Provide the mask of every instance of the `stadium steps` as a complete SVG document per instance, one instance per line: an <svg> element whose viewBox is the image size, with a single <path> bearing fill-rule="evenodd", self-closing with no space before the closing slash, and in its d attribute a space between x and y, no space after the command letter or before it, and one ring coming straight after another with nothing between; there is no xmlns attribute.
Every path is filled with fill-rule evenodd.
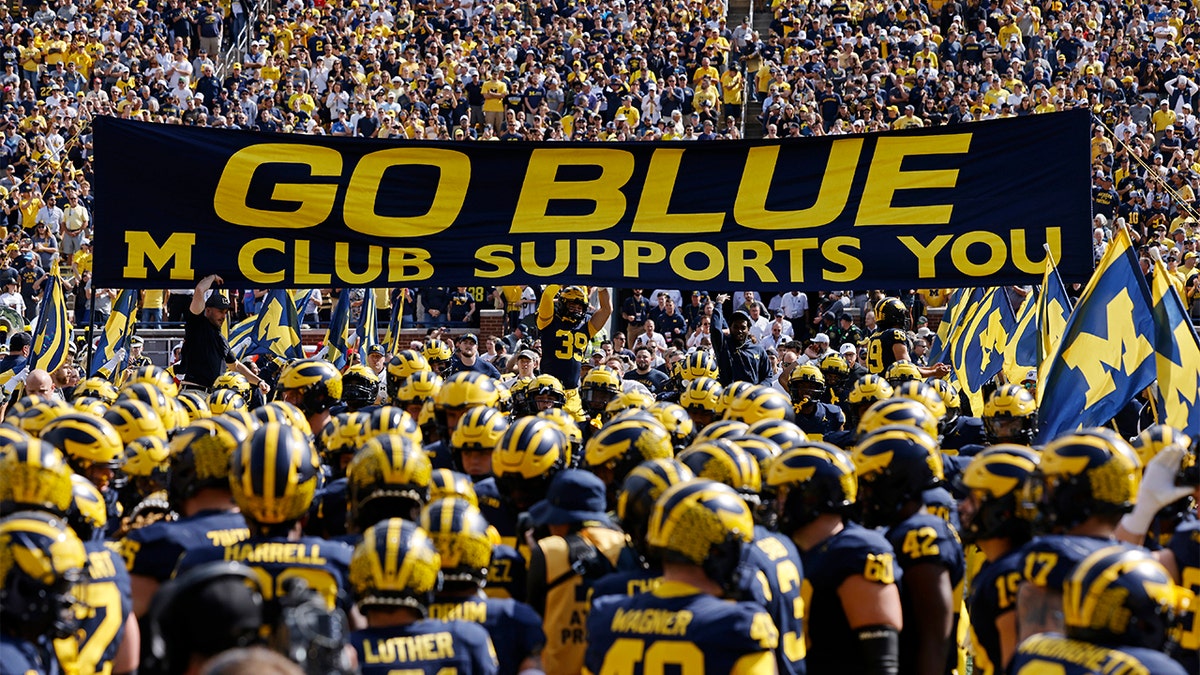
<svg viewBox="0 0 1200 675"><path fill-rule="evenodd" d="M751 26L764 38L767 34L771 19L771 13L764 2L755 6L755 0L732 0L729 5L728 15L730 24L737 25L742 17L747 15L751 16ZM757 118L761 113L761 105L753 100L747 95L744 110L744 138L751 139L762 138L764 131L761 123ZM755 73L746 72L745 76L749 87L748 93L753 90Z"/></svg>

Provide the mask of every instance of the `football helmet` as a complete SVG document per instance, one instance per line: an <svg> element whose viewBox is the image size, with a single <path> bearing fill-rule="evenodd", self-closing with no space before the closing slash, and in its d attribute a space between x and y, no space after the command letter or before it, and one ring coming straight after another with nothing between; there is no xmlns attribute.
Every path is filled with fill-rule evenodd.
<svg viewBox="0 0 1200 675"><path fill-rule="evenodd" d="M718 420L702 428L697 434L692 444L696 444L710 440L729 437L740 436L748 433L750 426L743 422L735 420Z"/></svg>
<svg viewBox="0 0 1200 675"><path fill-rule="evenodd" d="M680 394L678 402L688 413L692 419L697 429L703 428L719 417L723 388L715 378L701 377L687 383Z"/></svg>
<svg viewBox="0 0 1200 675"><path fill-rule="evenodd" d="M66 517L67 523L80 539L85 542L103 538L107 521L107 506L102 494L91 482L82 476L75 474L71 476L72 490L72 503Z"/></svg>
<svg viewBox="0 0 1200 675"><path fill-rule="evenodd" d="M718 365L715 357L710 351L699 349L687 354L681 362L679 373L680 379L685 383L703 378L718 379Z"/></svg>
<svg viewBox="0 0 1200 675"><path fill-rule="evenodd" d="M1137 454L1144 468L1152 458L1164 449L1172 446L1176 446L1186 449L1192 446L1192 439L1187 435L1177 429L1166 425L1157 424L1146 428L1136 437L1130 443Z"/></svg>
<svg viewBox="0 0 1200 675"><path fill-rule="evenodd" d="M235 450L230 461L229 480L233 497L252 531L263 533L277 533L283 528L290 529L291 525L307 512L313 501L320 472L319 458L307 437L297 428L274 423L267 423L258 429Z"/></svg>
<svg viewBox="0 0 1200 675"><path fill-rule="evenodd" d="M485 583L492 556L492 543L488 532L489 524L477 507L462 499L450 498L429 503L420 514L420 525L429 534L441 559L441 569L444 581L448 584L481 588Z"/></svg>
<svg viewBox="0 0 1200 675"><path fill-rule="evenodd" d="M725 414L731 405L733 401L752 390L758 386L748 382L739 380L731 383L727 386L723 388L718 408L719 415L726 419Z"/></svg>
<svg viewBox="0 0 1200 675"><path fill-rule="evenodd" d="M1136 647L1168 652L1170 643L1177 642L1182 634L1181 618L1194 610L1195 597L1191 590L1175 585L1167 570L1144 549L1121 546L1111 546L1093 552L1079 564L1064 585L1063 602L1063 620L1067 637L1105 647Z"/></svg>
<svg viewBox="0 0 1200 675"><path fill-rule="evenodd" d="M752 541L754 536L754 522L748 505L732 488L714 481L697 478L669 486L654 504L648 527L647 542L665 562L684 563L701 567L707 576L728 592L736 586L744 546Z"/></svg>
<svg viewBox="0 0 1200 675"><path fill-rule="evenodd" d="M296 406L307 416L315 415L326 411L336 405L341 398L343 389L341 374L333 364L322 359L300 359L291 363L282 370L276 386L280 399Z"/></svg>
<svg viewBox="0 0 1200 675"><path fill-rule="evenodd" d="M747 434L761 437L766 439L778 446L782 453L792 449L800 444L808 441L806 433L793 423L785 420L773 420L769 419L758 422L749 427Z"/></svg>
<svg viewBox="0 0 1200 675"><path fill-rule="evenodd" d="M368 436L372 436L385 433L398 433L408 436L419 446L424 443L423 434L416 418L406 411L398 407L390 406L382 406L369 413L370 417Z"/></svg>
<svg viewBox="0 0 1200 675"><path fill-rule="evenodd" d="M409 349L398 352L390 357L387 367L387 385L389 398L396 403L401 384L407 379L419 372L432 372L428 363L423 355L417 350Z"/></svg>
<svg viewBox="0 0 1200 675"><path fill-rule="evenodd" d="M696 434L696 426L686 410L680 405L665 401L660 401L652 405L648 410L663 426L671 437L673 448L675 452L681 451L692 443Z"/></svg>
<svg viewBox="0 0 1200 675"><path fill-rule="evenodd" d="M6 515L15 511L26 509L42 510L61 515L67 514L71 504L71 477L73 473L62 452L53 446L40 440L30 438L8 444L0 455L0 515Z"/></svg>
<svg viewBox="0 0 1200 675"><path fill-rule="evenodd" d="M799 406L805 405L811 401L820 401L826 390L826 381L822 370L811 361L793 368L788 379L788 387L792 403Z"/></svg>
<svg viewBox="0 0 1200 675"><path fill-rule="evenodd" d="M213 414L220 414L228 412L232 410L248 410L249 406L245 398L232 389L219 389L210 393L208 401L209 407Z"/></svg>
<svg viewBox="0 0 1200 675"><path fill-rule="evenodd" d="M509 500L519 511L523 511L544 498L552 477L566 467L569 448L567 439L557 426L550 421L534 416L520 418L512 423L501 437L492 458L493 473L502 498Z"/></svg>
<svg viewBox="0 0 1200 675"><path fill-rule="evenodd" d="M646 541L646 537L650 518L655 502L668 487L696 478L694 473L685 465L674 459L665 458L649 460L638 465L626 476L617 499L616 513L623 530L629 535L634 546L642 556L648 558L653 555Z"/></svg>
<svg viewBox="0 0 1200 675"><path fill-rule="evenodd" d="M926 382L929 386L933 387L941 398L946 409L946 415L943 417L944 429L954 422L959 415L961 408L961 402L959 389L956 385L948 380L940 378L930 378Z"/></svg>
<svg viewBox="0 0 1200 675"><path fill-rule="evenodd" d="M847 428L853 428L870 406L879 401L892 398L894 391L891 385L879 375L869 374L859 378L851 388L842 407L847 419Z"/></svg>
<svg viewBox="0 0 1200 675"><path fill-rule="evenodd" d="M852 451L859 487L859 500L863 507L863 524L869 527L891 526L898 522L899 516L906 503L913 500L922 501L922 492L940 486L944 481L943 460L936 443L930 435L920 429L907 426L883 426L867 434Z"/></svg>
<svg viewBox="0 0 1200 675"><path fill-rule="evenodd" d="M1001 385L987 399L981 416L986 439L989 444L1012 443L1027 445L1032 444L1037 434L1037 405L1032 394L1020 385Z"/></svg>
<svg viewBox="0 0 1200 675"><path fill-rule="evenodd" d="M86 379L80 382L76 387L74 391L75 398L84 397L89 397L96 398L102 401L107 405L111 405L117 398L119 393L116 387L109 381L103 377L95 376Z"/></svg>
<svg viewBox="0 0 1200 675"><path fill-rule="evenodd" d="M1060 436L1042 449L1040 466L1030 482L1031 500L1038 503L1039 518L1035 526L1038 530L1067 531L1093 516L1110 518L1114 523L1135 504L1141 477L1140 464L1135 451L1112 430L1101 428L1092 428Z"/></svg>
<svg viewBox="0 0 1200 675"><path fill-rule="evenodd" d="M347 412L331 416L318 436L318 444L323 454L324 463L330 467L335 477L344 476L344 466L369 437L371 426L371 414L362 412Z"/></svg>
<svg viewBox="0 0 1200 675"><path fill-rule="evenodd" d="M471 479L468 475L448 469L434 469L431 475L430 496L430 503L445 499L453 498L463 500L478 508L478 498Z"/></svg>
<svg viewBox="0 0 1200 675"><path fill-rule="evenodd" d="M787 395L769 386L757 386L741 395L732 399L723 414L724 419L739 421L749 425L765 419L777 419L790 420L794 419L794 410L792 402Z"/></svg>
<svg viewBox="0 0 1200 675"><path fill-rule="evenodd" d="M442 340L434 338L427 341L422 350L422 355L426 361L431 371L440 375L445 368L449 366L453 353L451 346Z"/></svg>
<svg viewBox="0 0 1200 675"><path fill-rule="evenodd" d="M584 287L572 285L563 287L556 295L554 302L556 316L571 326L575 326L582 322L586 316L588 304L588 295Z"/></svg>
<svg viewBox="0 0 1200 675"><path fill-rule="evenodd" d="M72 636L77 626L75 607L76 601L70 594L71 588L83 579L87 556L83 543L65 522L45 512L21 511L0 520L0 620L15 633L32 638L47 636L62 638Z"/></svg>
<svg viewBox="0 0 1200 675"><path fill-rule="evenodd" d="M132 384L143 383L151 385L160 390L169 398L175 398L179 393L178 385L174 379L167 371L154 365L146 365L135 368L123 384L122 389Z"/></svg>
<svg viewBox="0 0 1200 675"><path fill-rule="evenodd" d="M585 450L585 464L587 468L598 474L608 487L610 507L615 507L618 490L631 469L648 460L672 458L674 454L671 436L660 423L654 423L640 417L612 421L605 425L588 440Z"/></svg>
<svg viewBox="0 0 1200 675"><path fill-rule="evenodd" d="M849 365L845 359L839 354L835 353L831 353L821 359L818 366L824 377L825 381L831 389L841 391L842 384L847 380L850 370Z"/></svg>
<svg viewBox="0 0 1200 675"><path fill-rule="evenodd" d="M946 415L946 407L941 396L935 389L925 382L916 380L910 380L901 383L894 388L894 395L898 398L907 398L921 403L940 424Z"/></svg>
<svg viewBox="0 0 1200 675"><path fill-rule="evenodd" d="M229 475L230 461L235 451L248 439L250 432L244 424L228 416L220 415L198 421L179 431L170 442L171 466L168 482L168 498L174 510L182 514L184 504L202 489L230 490Z"/></svg>
<svg viewBox="0 0 1200 675"><path fill-rule="evenodd" d="M565 405L566 397L563 385L556 377L544 373L537 376L528 388L526 396L532 401L534 412L539 412L553 408L561 408Z"/></svg>
<svg viewBox="0 0 1200 675"><path fill-rule="evenodd" d="M596 366L591 369L583 379L580 388L580 398L584 411L590 416L595 417L604 411L609 402L622 392L622 385L620 376L612 368L605 366Z"/></svg>
<svg viewBox="0 0 1200 675"><path fill-rule="evenodd" d="M393 406L403 408L415 417L419 413L420 407L435 399L443 385L443 379L429 370L420 370L397 384L396 392L392 398Z"/></svg>
<svg viewBox="0 0 1200 675"><path fill-rule="evenodd" d="M76 412L101 417L107 412L108 406L100 399L88 397L75 397L71 404L71 408Z"/></svg>
<svg viewBox="0 0 1200 675"><path fill-rule="evenodd" d="M35 397L41 399L27 405L19 412L14 412L10 416L15 422L16 426L30 436L35 438L40 437L45 427L62 414L72 411L63 402L43 397Z"/></svg>
<svg viewBox="0 0 1200 675"><path fill-rule="evenodd" d="M244 398L250 398L253 388L248 379L241 372L231 371L227 370L219 375L213 382L212 391L229 390L233 391Z"/></svg>
<svg viewBox="0 0 1200 675"><path fill-rule="evenodd" d="M156 436L138 438L126 445L123 469L125 475L132 479L131 484L137 495L143 497L167 487L170 467L170 451L167 442Z"/></svg>
<svg viewBox="0 0 1200 675"><path fill-rule="evenodd" d="M348 409L356 410L376 404L378 396L379 377L369 368L360 364L356 364L347 369L342 375L342 398Z"/></svg>
<svg viewBox="0 0 1200 675"><path fill-rule="evenodd" d="M851 516L857 500L858 483L852 458L836 446L821 442L805 442L786 452L772 462L764 483L774 492L779 531L789 535L825 514L835 514L847 519Z"/></svg>
<svg viewBox="0 0 1200 675"><path fill-rule="evenodd" d="M583 434L581 429L571 414L562 408L551 408L538 412L536 416L554 423L563 433L568 440L569 455L566 461L567 468L576 468L582 461Z"/></svg>
<svg viewBox="0 0 1200 675"><path fill-rule="evenodd" d="M350 566L350 581L358 604L364 609L405 607L415 610L424 616L441 582L441 560L432 539L418 524L398 518L389 518L375 524L364 532L363 540L355 547Z"/></svg>
<svg viewBox="0 0 1200 675"><path fill-rule="evenodd" d="M911 318L909 310L899 298L893 297L885 297L877 303L874 309L877 326L886 329L891 328L908 329Z"/></svg>
<svg viewBox="0 0 1200 675"><path fill-rule="evenodd" d="M449 438L451 432L467 409L478 406L495 407L499 399L498 387L492 378L480 373L471 371L463 371L453 375L446 380L433 400L435 417L441 438Z"/></svg>
<svg viewBox="0 0 1200 675"><path fill-rule="evenodd" d="M110 487L119 488L123 483L120 473L124 460L124 443L113 426L104 419L77 413L71 413L58 417L44 428L41 437L42 441L58 448L74 471L93 481L103 492Z"/></svg>
<svg viewBox="0 0 1200 675"><path fill-rule="evenodd" d="M488 406L478 406L467 409L459 420L450 436L449 445L454 463L461 470L463 466L462 453L466 451L490 453L494 451L500 439L509 426L508 420L498 409Z"/></svg>
<svg viewBox="0 0 1200 675"><path fill-rule="evenodd" d="M139 401L149 406L156 413L164 427L166 433L173 431L175 427L176 417L173 407L164 392L154 385L141 382L122 387L118 396L117 403L127 400Z"/></svg>
<svg viewBox="0 0 1200 675"><path fill-rule="evenodd" d="M347 469L347 494L349 522L360 532L391 515L399 515L414 519L420 508L429 501L433 467L427 454L407 436L393 433L376 436L365 443L351 461Z"/></svg>
<svg viewBox="0 0 1200 675"><path fill-rule="evenodd" d="M959 511L962 541L968 544L984 539L1004 538L1011 540L1018 546L1031 537L1030 520L1021 501L1026 486L1036 469L1040 458L1036 452L1027 447L1013 444L1004 444L987 447L972 459L956 482L957 489L968 496L960 502Z"/></svg>
<svg viewBox="0 0 1200 675"><path fill-rule="evenodd" d="M509 388L513 417L520 417L533 415L537 412L530 393L530 389L534 382L535 378L531 377L524 377L522 378L517 378L510 383Z"/></svg>
<svg viewBox="0 0 1200 675"><path fill-rule="evenodd" d="M622 412L628 410L633 409L646 410L656 402L655 398L651 395L642 391L632 390L620 394L613 398L606 407L604 415L605 421L610 420Z"/></svg>
<svg viewBox="0 0 1200 675"><path fill-rule="evenodd" d="M759 504L759 493L762 487L761 470L757 459L730 439L722 438L695 444L680 454L676 459L689 468L697 477L717 481L734 489L750 504Z"/></svg>
<svg viewBox="0 0 1200 675"><path fill-rule="evenodd" d="M857 432L860 438L884 426L900 425L912 427L923 431L935 440L938 436L938 421L922 403L906 398L891 398L872 404L858 421Z"/></svg>
<svg viewBox="0 0 1200 675"><path fill-rule="evenodd" d="M179 403L183 408L187 415L189 424L197 420L211 416L212 412L206 399L199 393L193 390L189 390L180 393L177 399Z"/></svg>
<svg viewBox="0 0 1200 675"><path fill-rule="evenodd" d="M895 388L905 382L912 381L923 381L924 377L921 373L917 366L910 361L901 359L894 362L885 369L884 374L884 379Z"/></svg>

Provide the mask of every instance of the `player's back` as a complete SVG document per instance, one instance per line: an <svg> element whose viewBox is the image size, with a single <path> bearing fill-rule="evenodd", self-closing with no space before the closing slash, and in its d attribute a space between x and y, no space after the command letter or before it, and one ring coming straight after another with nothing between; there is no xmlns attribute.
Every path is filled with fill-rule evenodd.
<svg viewBox="0 0 1200 675"><path fill-rule="evenodd" d="M351 633L350 643L357 653L361 675L389 675L396 673L435 675L448 672L458 675L490 675L498 672L496 656L486 630L483 626L465 621L442 621L429 619L402 626L369 628Z"/></svg>
<svg viewBox="0 0 1200 675"><path fill-rule="evenodd" d="M987 564L972 578L969 610L973 664L974 671L984 675L993 675L1003 672L1000 635L996 625L998 617L1008 612L1015 611L1016 597L1022 575L1021 569L1022 558L1018 551L1013 551L993 563Z"/></svg>
<svg viewBox="0 0 1200 675"><path fill-rule="evenodd" d="M778 644L778 634L770 617L756 604L729 602L704 593L689 585L672 581L665 581L652 591L629 597L614 595L597 598L588 617L589 642L585 658L585 671L598 675L652 675L674 669L696 675L776 673L775 659L772 651Z"/></svg>
<svg viewBox="0 0 1200 675"><path fill-rule="evenodd" d="M1068 577L1087 556L1101 548L1117 545L1127 545L1110 538L1070 535L1046 535L1034 539L1024 545L1020 551L1022 572L1024 581L1056 593L1061 593Z"/></svg>
<svg viewBox="0 0 1200 675"><path fill-rule="evenodd" d="M660 566L654 565L647 568L632 570L622 570L603 576L594 583L591 589L591 596L593 600L600 597L612 595L625 596L631 596L650 591L662 583L662 571Z"/></svg>
<svg viewBox="0 0 1200 675"><path fill-rule="evenodd" d="M810 592L806 608L805 627L809 648L805 659L808 675L844 675L848 672L847 655L857 654L857 647L837 590L848 577L859 575L873 582L887 585L897 583L903 575L896 563L892 546L881 533L850 522L839 532L810 550L801 553L804 567L806 592Z"/></svg>
<svg viewBox="0 0 1200 675"><path fill-rule="evenodd" d="M1181 585L1200 596L1200 521L1189 520L1178 527L1167 545L1174 555ZM1184 631L1180 641L1180 651L1178 659L1189 673L1200 673L1200 616L1200 612L1192 611L1185 620Z"/></svg>
<svg viewBox="0 0 1200 675"><path fill-rule="evenodd" d="M962 584L965 573L965 557L957 534L943 518L928 512L918 512L888 530L886 536L893 546L897 563L902 571L907 572L918 565L931 564L946 569L953 594L951 609L955 616L955 622L950 633L953 643L963 594ZM916 610L918 603L914 595L924 591L901 583L901 598L904 616L904 626L900 635L900 673L917 673L917 659L922 625L931 618L918 616ZM947 673L952 669L958 658L953 648L948 653Z"/></svg>
<svg viewBox="0 0 1200 675"><path fill-rule="evenodd" d="M250 534L243 517L238 511L205 511L174 521L160 521L143 528L132 530L121 542L121 551L130 574L146 576L161 582L170 578L181 558L190 552L206 549L219 550L226 546L248 538Z"/></svg>
<svg viewBox="0 0 1200 675"><path fill-rule="evenodd" d="M528 656L539 652L545 641L541 617L527 604L514 600L478 596L474 597L439 597L429 606L428 615L431 619L446 621L463 621L482 625L487 631L494 647L499 664L499 672L503 675L516 675L519 671L522 661Z"/></svg>
<svg viewBox="0 0 1200 675"><path fill-rule="evenodd" d="M902 344L911 349L907 335L904 330L892 328L878 330L870 336L868 344L868 353L866 363L869 373L881 375L896 361L894 346L898 344Z"/></svg>
<svg viewBox="0 0 1200 675"><path fill-rule="evenodd" d="M758 600L771 616L779 632L779 647L775 653L781 675L805 673L804 659L806 651L804 639L804 616L796 613L796 607L803 608L802 585L804 577L801 559L792 541L761 526L755 526L755 540L746 554L746 560L756 567L755 579L745 579L752 584L760 583L759 576L766 579L766 587L762 593L746 594L741 597Z"/></svg>
<svg viewBox="0 0 1200 675"><path fill-rule="evenodd" d="M1184 667L1161 652L1135 647L1108 648L1072 639L1053 633L1044 633L1029 637L1019 645L1008 671L1016 675L1023 675L1031 673L1055 673L1063 675L1186 675Z"/></svg>
<svg viewBox="0 0 1200 675"><path fill-rule="evenodd" d="M60 661L73 672L84 674L111 672L113 661L124 638L126 621L133 608L131 580L120 556L99 540L85 542L88 558L85 582L77 586L73 592L84 609L75 613L80 623L74 637L55 640L54 645Z"/></svg>

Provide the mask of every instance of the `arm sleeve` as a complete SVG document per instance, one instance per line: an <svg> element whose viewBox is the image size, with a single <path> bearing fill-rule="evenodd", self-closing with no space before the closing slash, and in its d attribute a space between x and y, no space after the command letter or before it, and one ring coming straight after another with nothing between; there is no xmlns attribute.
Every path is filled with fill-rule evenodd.
<svg viewBox="0 0 1200 675"><path fill-rule="evenodd" d="M537 314L537 325L539 329L544 329L554 317L554 299L561 287L557 284L550 284L543 291L539 302Z"/></svg>

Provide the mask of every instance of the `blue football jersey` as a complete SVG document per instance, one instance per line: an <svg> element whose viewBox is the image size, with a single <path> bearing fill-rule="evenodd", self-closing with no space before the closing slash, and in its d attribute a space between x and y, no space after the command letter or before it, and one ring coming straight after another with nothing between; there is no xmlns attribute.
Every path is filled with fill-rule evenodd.
<svg viewBox="0 0 1200 675"><path fill-rule="evenodd" d="M997 618L1008 612L1015 611L1017 594L1022 578L1023 559L1018 551L1013 551L993 563L986 564L972 580L969 609L972 637L971 643L974 669L982 675L998 675L1004 673L999 632L996 628Z"/></svg>
<svg viewBox="0 0 1200 675"><path fill-rule="evenodd" d="M1023 581L1060 593L1062 592L1066 581L1080 563L1090 554L1104 547L1119 545L1133 547L1119 542L1114 539L1067 535L1046 535L1032 540L1023 546L1020 551Z"/></svg>
<svg viewBox="0 0 1200 675"><path fill-rule="evenodd" d="M653 565L645 569L617 571L607 575L596 581L591 589L592 599L609 595L617 595L630 596L653 590L662 582L662 572L661 567Z"/></svg>
<svg viewBox="0 0 1200 675"><path fill-rule="evenodd" d="M1179 526L1168 543L1167 548L1173 552L1180 577L1180 585L1191 590L1200 598L1200 521L1190 520ZM1180 641L1180 651L1178 659L1189 673L1200 673L1200 622L1196 611L1192 611L1185 620L1184 631Z"/></svg>
<svg viewBox="0 0 1200 675"><path fill-rule="evenodd" d="M484 589L486 596L496 598L524 598L526 593L526 560L514 547L502 544L493 545L492 556L488 573L487 584Z"/></svg>
<svg viewBox="0 0 1200 675"><path fill-rule="evenodd" d="M772 650L778 645L778 635L773 621L760 605L744 602L730 602L701 592L691 586L677 582L664 582L652 591L632 596L610 595L595 599L587 620L589 640L585 655L585 671L597 675L652 675L665 672L681 672L699 675L724 675L740 668L744 672L767 674L777 672Z"/></svg>
<svg viewBox="0 0 1200 675"><path fill-rule="evenodd" d="M809 675L846 675L858 671L855 662L857 647L838 593L840 586L850 576L860 575L870 581L887 585L899 583L902 576L892 545L882 534L849 521L841 531L810 550L801 553L804 569L804 597L808 600L806 604L805 623L809 646L806 656L806 667Z"/></svg>
<svg viewBox="0 0 1200 675"><path fill-rule="evenodd" d="M965 556L957 534L943 518L926 512L918 512L887 531L886 536L893 547L898 565L905 572L920 564L934 564L947 570L951 587L954 591L952 607L956 620L962 601L962 583L965 573ZM919 592L902 583L900 587L902 608L904 613L904 626L900 636L900 673L917 673L917 657L922 621L914 612L915 603L911 594ZM947 672L953 669L957 659L956 651L951 648L948 652ZM950 632L952 641L957 632L955 625Z"/></svg>
<svg viewBox="0 0 1200 675"><path fill-rule="evenodd" d="M80 622L76 637L55 640L54 645L56 653L66 672L86 674L111 672L111 665L124 637L126 621L133 608L131 581L121 556L100 541L87 541L85 545L88 557L86 582L72 590L79 603L76 607L76 617Z"/></svg>
<svg viewBox="0 0 1200 675"><path fill-rule="evenodd" d="M210 549L218 550L249 537L250 533L240 512L218 511L205 511L173 522L159 521L144 528L133 530L119 544L129 574L145 576L161 582L171 577L181 557L185 554L195 550Z"/></svg>
<svg viewBox="0 0 1200 675"><path fill-rule="evenodd" d="M343 477L327 482L316 491L304 529L306 534L326 538L334 538L346 534L347 498L348 479Z"/></svg>
<svg viewBox="0 0 1200 675"><path fill-rule="evenodd" d="M743 598L759 600L772 618L779 633L779 644L776 654L780 674L805 674L804 603L802 597L803 565L793 542L760 526L755 526L755 542L747 547L746 560L753 566L753 575L743 575L743 581L761 586L756 592L744 594Z"/></svg>
<svg viewBox="0 0 1200 675"><path fill-rule="evenodd" d="M1029 637L1020 644L1011 664L1009 672L1018 675L1042 673L1055 673L1059 675L1093 675L1101 673L1119 673L1123 675L1188 675L1184 667L1161 652L1136 647L1108 648L1067 638L1059 634L1044 633Z"/></svg>
<svg viewBox="0 0 1200 675"><path fill-rule="evenodd" d="M220 561L240 562L252 568L259 577L265 601L275 599L285 592L285 582L291 579L300 579L325 599L328 609L340 608L349 612L351 600L348 590L349 568L353 548L341 542L305 536L294 540L283 537L253 537L220 549L208 548L189 553L181 559L177 569L177 574L207 562Z"/></svg>
<svg viewBox="0 0 1200 675"><path fill-rule="evenodd" d="M464 621L483 625L491 639L499 665L499 672L503 675L517 675L522 662L526 657L539 653L545 641L541 617L527 604L510 599L499 599L480 596L467 598L459 597L439 597L429 606L428 617L443 621Z"/></svg>
<svg viewBox="0 0 1200 675"><path fill-rule="evenodd" d="M492 643L484 626L462 621L421 620L408 625L366 629L352 632L349 643L356 649L361 675L390 675L397 673L436 675L447 672L459 675L492 675L498 673L498 663Z"/></svg>

